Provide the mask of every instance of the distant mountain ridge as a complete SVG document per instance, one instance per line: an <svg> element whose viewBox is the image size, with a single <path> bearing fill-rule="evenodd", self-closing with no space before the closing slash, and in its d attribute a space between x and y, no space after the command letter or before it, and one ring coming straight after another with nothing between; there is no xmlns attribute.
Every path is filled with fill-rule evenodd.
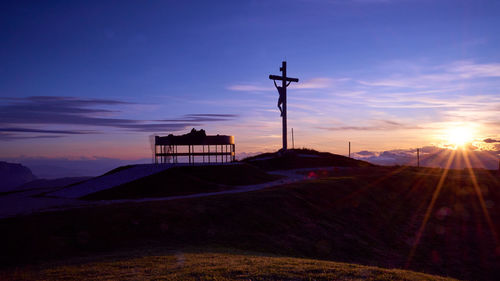
<svg viewBox="0 0 500 281"><path fill-rule="evenodd" d="M33 174L30 169L20 164L4 162L0 160L0 192L9 191L13 190L17 187L28 182L35 180L37 178Z"/></svg>
<svg viewBox="0 0 500 281"><path fill-rule="evenodd" d="M71 177L77 177L98 176L108 171L117 167L126 165L151 163L151 158L146 158L131 160L126 160L110 158L86 158L82 157L77 159L73 159L61 157L59 158L37 157L17 157L15 158L1 158L0 161L4 161L12 163L21 163L25 166L28 167L37 178L50 179L55 179Z"/></svg>

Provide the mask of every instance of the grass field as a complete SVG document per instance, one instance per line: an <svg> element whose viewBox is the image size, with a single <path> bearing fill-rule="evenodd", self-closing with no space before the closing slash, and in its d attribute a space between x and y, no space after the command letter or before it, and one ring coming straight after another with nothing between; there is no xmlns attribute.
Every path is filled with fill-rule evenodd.
<svg viewBox="0 0 500 281"><path fill-rule="evenodd" d="M402 167L367 167L341 169L330 171L320 169L307 173L311 180L251 192L169 201L126 203L35 214L27 216L0 220L0 267L5 269L20 268L50 261L58 261L81 256L93 256L124 249L165 248L181 249L187 247L217 247L276 254L291 257L301 257L392 268L406 268L416 271L469 280L497 280L500 275L500 249L498 241L500 214L500 179L496 172L481 170L473 171Z"/></svg>
<svg viewBox="0 0 500 281"><path fill-rule="evenodd" d="M142 255L97 257L97 261L83 260L43 266L28 269L0 272L0 279L5 280L180 280L321 280L353 280L421 281L425 280L434 281L451 281L456 279L442 277L409 271L390 269L327 261L299 258L282 257L263 254L237 252L225 250L203 250L201 251L173 251L169 253L157 254L146 253Z"/></svg>

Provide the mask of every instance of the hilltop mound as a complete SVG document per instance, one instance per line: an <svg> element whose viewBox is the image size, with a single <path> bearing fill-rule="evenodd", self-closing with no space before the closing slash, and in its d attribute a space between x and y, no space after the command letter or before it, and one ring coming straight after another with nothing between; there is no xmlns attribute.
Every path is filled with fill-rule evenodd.
<svg viewBox="0 0 500 281"><path fill-rule="evenodd" d="M242 160L243 162L251 164L266 170L283 170L303 168L325 167L329 166L346 167L370 167L375 165L367 162L339 155L326 152L320 152L309 149L290 149L284 152L280 151L272 153L266 153L247 158Z"/></svg>

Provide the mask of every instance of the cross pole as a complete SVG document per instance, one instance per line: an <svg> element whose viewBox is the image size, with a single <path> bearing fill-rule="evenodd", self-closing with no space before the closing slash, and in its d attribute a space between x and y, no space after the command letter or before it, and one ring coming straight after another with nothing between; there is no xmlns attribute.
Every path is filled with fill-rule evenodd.
<svg viewBox="0 0 500 281"><path fill-rule="evenodd" d="M286 76L287 74L286 65L286 61L283 61L280 70L282 72L282 76L273 75L269 75L269 79L273 80L274 84L278 91L279 95L278 103L278 107L281 111L282 123L282 136L283 146L282 150L287 151L287 117L286 94L286 89L290 84L292 82L297 82L300 80L297 78L291 78ZM276 83L277 80L282 81L282 85L278 86Z"/></svg>

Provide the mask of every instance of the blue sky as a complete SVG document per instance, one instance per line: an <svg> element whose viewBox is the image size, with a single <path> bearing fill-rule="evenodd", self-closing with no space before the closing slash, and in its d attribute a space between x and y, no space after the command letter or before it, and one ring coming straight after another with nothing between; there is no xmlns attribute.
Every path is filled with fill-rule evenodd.
<svg viewBox="0 0 500 281"><path fill-rule="evenodd" d="M307 1L73 1L3 1L0 13L0 157L107 157L125 159L148 158L150 153L149 136L153 134L183 133L193 127L206 129L209 134L235 134L239 152L250 153L277 150L280 146L281 131L276 91L267 76L278 73L282 59L288 61L289 75L300 79L300 83L290 86L288 95L289 127L295 129L297 146L345 154L347 141L352 141L355 149L377 151L428 146L445 146L450 143L448 129L463 126L478 149L499 150L495 142L483 143L484 138L499 140L500 72L499 1L445 0L311 0Z"/></svg>

